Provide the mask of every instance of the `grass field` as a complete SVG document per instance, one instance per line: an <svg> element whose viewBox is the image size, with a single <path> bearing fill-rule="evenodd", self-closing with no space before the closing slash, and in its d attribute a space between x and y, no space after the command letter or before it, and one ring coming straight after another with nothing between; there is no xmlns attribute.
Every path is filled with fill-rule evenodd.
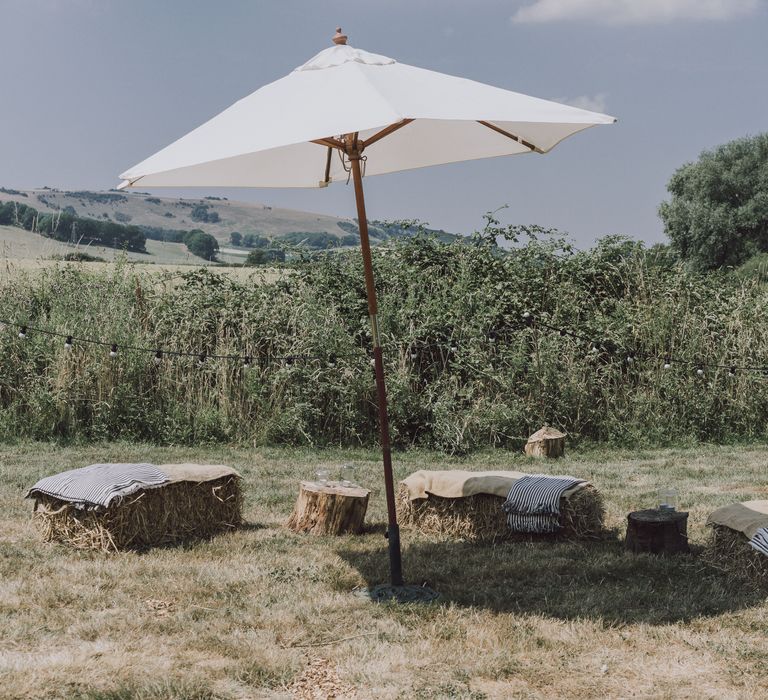
<svg viewBox="0 0 768 700"><path fill-rule="evenodd" d="M698 552L706 537L704 522L710 510L732 501L766 497L767 447L716 447L624 453L582 450L557 463L535 462L504 452L483 453L462 460L420 452L395 456L398 479L418 468L510 468L571 473L589 478L606 494L608 524L616 534L601 542L480 545L429 540L404 531L404 569L409 582L429 584L442 594L439 602L428 605L377 605L351 595L352 588L387 580L387 566L383 524L385 512L376 452L214 448L167 448L115 443L63 449L46 443L0 447L0 698L310 698L296 690L317 681L343 689L337 697L377 698L755 698L768 696L768 601L765 593L748 589L701 562ZM247 528L206 542L139 553L80 553L40 542L30 520L31 504L23 499L25 488L44 475L98 461L209 461L234 465L245 476ZM300 481L322 464L333 468L350 459L360 465L361 482L373 490L368 518L371 532L357 537L317 538L296 535L283 529ZM653 505L660 486L675 486L689 518L693 554L666 559L625 554L622 541L626 512Z"/></svg>
<svg viewBox="0 0 768 700"><path fill-rule="evenodd" d="M82 246L74 247L16 227L0 226L0 280L11 276L15 273L42 269L57 265L101 272L113 268L115 261L122 259L150 273L184 273L199 267L215 267L217 272L242 279L253 275L260 276L269 281L277 278L281 273L277 269L246 267L221 267L190 254L185 245L180 243L167 243L151 240L146 241L147 255L99 246ZM74 252L84 252L102 259L106 262L67 262L55 259ZM221 254L221 262L243 264L244 257L239 254Z"/></svg>
<svg viewBox="0 0 768 700"><path fill-rule="evenodd" d="M55 257L77 252L83 252L103 259L109 262L124 258L133 263L166 266L172 265L197 266L209 266L215 264L191 254L184 244L158 241L147 239L146 244L147 254L125 251L104 246L88 245L72 246L17 227L0 226L0 260L13 263L22 262L28 266L32 264L43 264ZM247 253L231 249L226 249L220 256L221 262L242 264Z"/></svg>

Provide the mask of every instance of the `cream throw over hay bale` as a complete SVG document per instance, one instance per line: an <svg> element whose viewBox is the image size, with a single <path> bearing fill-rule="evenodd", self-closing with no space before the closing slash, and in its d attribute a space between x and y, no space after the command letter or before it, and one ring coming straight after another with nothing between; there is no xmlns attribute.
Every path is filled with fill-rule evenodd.
<svg viewBox="0 0 768 700"><path fill-rule="evenodd" d="M436 496L443 498L463 498L483 494L492 495L506 498L515 482L529 474L515 471L485 471L481 472L457 470L434 471L420 470L412 474L401 482L407 488L410 501ZM589 484L585 481L577 484L563 493L563 498L568 498Z"/></svg>
<svg viewBox="0 0 768 700"><path fill-rule="evenodd" d="M759 529L768 528L768 500L756 500L732 504L721 508L713 512L707 520L707 524L723 526L742 533L749 539L753 538Z"/></svg>
<svg viewBox="0 0 768 700"><path fill-rule="evenodd" d="M167 483L175 483L185 481L201 483L214 480L228 476L243 477L234 469L225 465L215 465L188 463L180 463L178 464L165 464L157 465L157 468L167 475L169 480Z"/></svg>

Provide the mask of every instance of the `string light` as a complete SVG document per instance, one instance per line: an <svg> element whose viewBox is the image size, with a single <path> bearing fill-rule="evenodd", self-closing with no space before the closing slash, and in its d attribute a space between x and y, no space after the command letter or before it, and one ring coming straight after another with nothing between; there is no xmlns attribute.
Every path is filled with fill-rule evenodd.
<svg viewBox="0 0 768 700"><path fill-rule="evenodd" d="M658 356L651 354L647 355L625 350L609 340L593 340L586 336L566 328L554 326L538 321L536 325L538 330L547 330L558 333L560 337L568 336L590 344L590 353L604 353L608 356L625 353L622 360L628 364L635 363L639 360L658 360ZM18 325L7 319L0 319L0 329L15 325L19 328L18 336L21 340L26 339L30 331L53 337L65 338L64 347L67 351L73 350L74 342L110 347L109 357L115 358L118 354L118 345L94 339L75 337L70 334L57 332L25 325ZM228 355L220 355L180 351L164 351L151 348L122 345L120 351L153 353L155 364L160 365L164 357L168 355L176 357L196 357L199 365L204 365L208 358L240 361L245 369L251 367L253 360L252 356ZM761 376L768 378L768 366L746 366L711 364L674 359L670 354L664 354L663 359L663 370L670 370L674 362L693 368L697 376L702 377L706 374L705 368L726 369L728 377L735 377L738 372L756 372ZM339 354L314 356L273 356L273 360L284 362L286 366L292 366L296 360L314 360L327 363L330 367L337 367ZM424 343L423 348L437 348L457 353L459 349L459 344L453 340L448 343ZM486 335L492 343L502 338L501 331L492 328ZM407 354L414 363L421 358L417 347L411 347ZM521 316L531 326L535 317L527 310ZM360 357L360 351L341 356ZM514 330L517 326L511 325L502 327ZM371 358L371 365L375 367L375 361Z"/></svg>

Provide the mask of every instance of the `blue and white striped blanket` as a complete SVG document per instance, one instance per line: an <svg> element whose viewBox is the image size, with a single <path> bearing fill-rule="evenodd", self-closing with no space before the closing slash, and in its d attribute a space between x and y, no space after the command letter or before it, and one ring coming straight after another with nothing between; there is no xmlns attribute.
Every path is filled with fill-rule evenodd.
<svg viewBox="0 0 768 700"><path fill-rule="evenodd" d="M757 530L757 531L749 541L751 547L762 554L768 556L768 527L764 527Z"/></svg>
<svg viewBox="0 0 768 700"><path fill-rule="evenodd" d="M536 474L519 478L511 488L502 509L507 513L508 524L513 531L518 532L542 534L555 532L560 529L560 500L564 492L585 480L568 476L552 476L540 474Z"/></svg>
<svg viewBox="0 0 768 700"><path fill-rule="evenodd" d="M119 499L143 489L161 486L169 482L169 476L152 464L111 463L113 464L97 464L64 472L41 479L27 493L28 498L42 493L71 503L77 508L89 510L108 507L115 499Z"/></svg>

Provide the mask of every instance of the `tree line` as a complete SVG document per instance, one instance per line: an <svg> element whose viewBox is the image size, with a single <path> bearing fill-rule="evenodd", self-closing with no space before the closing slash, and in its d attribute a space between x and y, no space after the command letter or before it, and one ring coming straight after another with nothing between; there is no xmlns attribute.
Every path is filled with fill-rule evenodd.
<svg viewBox="0 0 768 700"><path fill-rule="evenodd" d="M0 205L0 225L16 226L63 242L94 244L137 252L146 253L146 237L139 227L77 216L69 211L58 211L50 213L40 212L32 206L16 201L8 201Z"/></svg>

